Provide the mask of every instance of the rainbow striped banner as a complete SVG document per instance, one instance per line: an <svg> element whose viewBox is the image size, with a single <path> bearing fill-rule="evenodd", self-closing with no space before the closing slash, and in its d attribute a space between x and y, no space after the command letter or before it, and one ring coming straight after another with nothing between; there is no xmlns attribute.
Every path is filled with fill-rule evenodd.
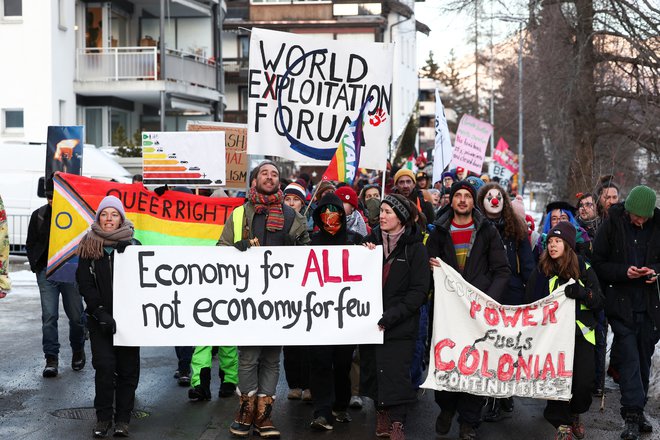
<svg viewBox="0 0 660 440"><path fill-rule="evenodd" d="M221 234L225 223L234 208L243 204L244 198L211 198L167 190L161 197L145 188L141 183L123 184L63 173L56 173L54 180L54 193L48 258L47 277L52 281L74 282L78 259L76 252L78 244L95 218L96 209L103 198L107 195L115 195L121 200L125 208L126 216L135 224L135 238L145 245L169 245L210 246L215 245Z"/></svg>

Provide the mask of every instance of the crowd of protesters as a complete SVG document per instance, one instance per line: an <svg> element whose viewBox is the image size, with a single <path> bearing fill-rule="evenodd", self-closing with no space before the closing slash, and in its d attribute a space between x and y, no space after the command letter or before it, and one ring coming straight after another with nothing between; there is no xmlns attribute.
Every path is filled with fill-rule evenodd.
<svg viewBox="0 0 660 440"><path fill-rule="evenodd" d="M542 299L563 285L566 296L575 300L575 343L571 401L548 400L543 416L556 430L556 439L583 439L587 433L580 416L589 410L593 396L602 395L605 374L611 374L621 389L622 440L636 440L653 430L645 415L652 356L660 335L660 218L655 191L644 185L634 187L624 199L612 176L606 176L572 200L554 200L546 206L544 218L536 231L534 218L525 209L521 197L487 175L475 176L460 168L444 172L436 183L426 172L399 168L383 188L377 179L359 178L354 186L323 180L314 186L306 173L285 182L276 163L265 160L252 171L245 203L231 213L217 244L244 251L253 246L361 245L373 250L381 248L383 269L383 314L375 324L384 334L383 345L293 347L263 346L239 347L176 347L178 366L175 376L180 385L189 387L188 396L193 401L211 400L211 358L216 353L220 363L220 398L238 397L237 410L228 430L236 437L280 438L281 434L272 418L282 350L289 399L312 402L311 430L332 431L335 423L351 423L349 408L361 409L367 396L375 404L375 436L404 440L408 405L414 403L427 366L434 295L431 271L435 266L450 265L468 282L502 305L523 305ZM79 246L78 284L65 285L45 280L45 263L51 205L46 205L33 213L28 240L29 263L39 282L43 314L44 378L58 375L57 311L60 293L69 319L73 370L85 367L84 342L88 329L95 377L96 437L129 436L129 423L139 377L139 348L113 346L112 276L114 253L138 243L119 199L109 196L102 201L93 224ZM514 398L498 399L457 392L435 391L435 400L440 410L434 425L438 435L447 434L456 418L461 440L477 440L481 423L498 421L514 410ZM9 290L5 261L0 261L0 298ZM608 327L614 333L609 370L605 371ZM0 222L4 219L0 201Z"/></svg>

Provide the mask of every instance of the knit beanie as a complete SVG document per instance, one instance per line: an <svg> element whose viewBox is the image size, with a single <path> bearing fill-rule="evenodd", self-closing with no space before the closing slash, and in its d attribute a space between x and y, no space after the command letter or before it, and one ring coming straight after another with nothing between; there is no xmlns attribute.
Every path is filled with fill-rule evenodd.
<svg viewBox="0 0 660 440"><path fill-rule="evenodd" d="M407 176L411 178L414 184L415 183L416 185L416 179L415 175L412 171L412 170L406 168L402 168L395 173L394 180L394 182L395 186L398 180L398 179L404 176Z"/></svg>
<svg viewBox="0 0 660 440"><path fill-rule="evenodd" d="M656 202L656 193L650 188L644 185L639 185L632 189L625 201L625 208L628 212L638 216L648 218L653 217L653 214Z"/></svg>
<svg viewBox="0 0 660 440"><path fill-rule="evenodd" d="M331 190L335 191L336 189L335 185L330 181L326 180L321 180L317 185L316 193L315 198L316 200L320 200L323 196L326 191Z"/></svg>
<svg viewBox="0 0 660 440"><path fill-rule="evenodd" d="M463 189L469 191L476 203L476 192L474 187L467 181L463 180L464 181L458 181L453 183L450 190L450 206L454 196L457 191Z"/></svg>
<svg viewBox="0 0 660 440"><path fill-rule="evenodd" d="M306 190L299 183L293 182L286 186L283 192L284 196L291 195L298 197L305 204L306 196Z"/></svg>
<svg viewBox="0 0 660 440"><path fill-rule="evenodd" d="M358 199L357 194L352 187L346 185L336 189L335 193L343 203L349 203L354 209L358 209Z"/></svg>
<svg viewBox="0 0 660 440"><path fill-rule="evenodd" d="M571 249L575 250L576 242L576 229L574 225L569 222L561 221L555 225L555 227L551 228L547 235L548 240L552 237L557 237L562 239L568 244Z"/></svg>
<svg viewBox="0 0 660 440"><path fill-rule="evenodd" d="M411 215L408 203L403 196L396 194L390 194L384 198L382 203L386 203L392 208L394 212L404 226L409 220Z"/></svg>
<svg viewBox="0 0 660 440"><path fill-rule="evenodd" d="M474 176L470 176L465 179L465 180L473 186L475 190L477 193L480 189L482 187L485 185L484 181L478 177Z"/></svg>
<svg viewBox="0 0 660 440"><path fill-rule="evenodd" d="M122 224L125 220L125 213L124 208L120 200L115 196L109 195L104 198L100 203L97 209L96 214L96 221L98 222L102 211L107 208L112 208L116 209L119 213L122 219Z"/></svg>

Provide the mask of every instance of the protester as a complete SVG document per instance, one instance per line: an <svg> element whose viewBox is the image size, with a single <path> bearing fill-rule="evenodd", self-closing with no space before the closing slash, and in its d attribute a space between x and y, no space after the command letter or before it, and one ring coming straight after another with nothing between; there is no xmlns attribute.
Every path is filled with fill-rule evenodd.
<svg viewBox="0 0 660 440"><path fill-rule="evenodd" d="M355 345L316 345L309 348L311 371L311 389L313 397L314 410L313 417L310 427L316 430L332 430L334 422L345 423L353 421L347 411L351 395L350 371ZM351 188L345 186L337 189L336 194L328 193L320 201L313 214L314 222L318 229L311 237L311 244L323 246L336 245L342 246L356 244L362 240L363 236L350 229L344 208L347 203L343 201L342 197L349 194L344 188L350 189L357 205L357 196Z"/></svg>
<svg viewBox="0 0 660 440"><path fill-rule="evenodd" d="M468 182L460 181L452 184L449 208L436 221L426 244L432 266L440 266L438 258L458 271L466 281L485 293L496 301L501 301L509 282L510 271L508 265L506 253L500 237L496 229L475 207L476 194L474 189ZM455 412L459 413L460 440L476 440L484 398L470 394L441 391L435 391L435 402L440 406L441 412L437 418L435 428L437 434L444 435L449 432Z"/></svg>
<svg viewBox="0 0 660 440"><path fill-rule="evenodd" d="M631 191L625 202L612 205L596 237L593 259L595 269L605 288L605 310L614 335L614 345L620 360L617 364L621 394L621 415L625 421L625 427L620 436L625 440L638 440L640 433L652 432L652 426L645 417L644 410L647 401L652 358L660 333L660 285L657 277L660 272L660 210L655 207L656 193L649 187L640 184Z"/></svg>
<svg viewBox="0 0 660 440"><path fill-rule="evenodd" d="M588 411L592 401L591 391L594 379L595 337L596 314L603 306L603 300L595 270L575 253L576 241L576 230L571 223L563 221L556 224L548 233L548 244L541 257L538 267L532 274L527 285L527 304L551 295L558 287L565 285L564 295L575 300L575 344L571 393L571 401L548 400L543 416L557 429L556 440L582 439L585 435L585 429L580 419L580 415Z"/></svg>
<svg viewBox="0 0 660 440"><path fill-rule="evenodd" d="M8 273L9 251L9 243L7 219L5 208L1 196L0 199L0 299L4 298L11 289L11 281Z"/></svg>
<svg viewBox="0 0 660 440"><path fill-rule="evenodd" d="M373 184L368 184L363 187L359 195L359 203L368 219L368 223L371 228L375 227L379 222L381 195L380 186Z"/></svg>
<svg viewBox="0 0 660 440"><path fill-rule="evenodd" d="M445 171L447 172L443 172L441 176L443 189L444 188L451 189L451 187L456 179L455 175L453 171Z"/></svg>
<svg viewBox="0 0 660 440"><path fill-rule="evenodd" d="M424 190L428 189L428 184L429 178L427 173L423 171L418 171L416 174L416 185L419 190Z"/></svg>
<svg viewBox="0 0 660 440"><path fill-rule="evenodd" d="M142 183L143 181L143 175L141 174L134 174L132 178L132 183Z"/></svg>
<svg viewBox="0 0 660 440"><path fill-rule="evenodd" d="M618 185L613 180L615 176L608 175L600 177L600 182L595 192L598 200L597 209L599 217L603 219L607 217L609 209L612 205L619 203L620 189Z"/></svg>
<svg viewBox="0 0 660 440"><path fill-rule="evenodd" d="M420 213L424 214L427 224L433 223L434 218L434 213L432 205L424 200L420 190L416 188L415 174L410 170L406 168L402 168L394 175L394 184L396 193L400 194L407 198L417 209Z"/></svg>
<svg viewBox="0 0 660 440"><path fill-rule="evenodd" d="M420 306L426 301L429 284L427 252L422 242L422 236L413 219L414 206L402 196L393 194L385 197L381 205L380 223L365 240L365 245L371 249L382 244L383 254L383 315L377 324L384 333L384 343L380 345L361 345L361 387L364 395L373 399L376 405L376 436L398 440L405 439L404 428L408 405L416 400L416 394L411 382L410 371L417 333Z"/></svg>
<svg viewBox="0 0 660 440"><path fill-rule="evenodd" d="M459 181L463 180L467 178L470 172L463 167L457 167L454 172L455 177L455 181Z"/></svg>
<svg viewBox="0 0 660 440"><path fill-rule="evenodd" d="M525 287L535 265L534 256L528 239L526 226L521 217L515 212L513 203L503 188L498 183L488 183L482 187L478 194L477 206L489 222L494 225L502 238L507 255L509 268L512 275L509 279L508 287L499 303L507 305L518 305L525 304ZM502 411L509 412L513 411L513 398L502 399L488 398L487 411L484 417L484 421L493 422L501 420L504 416Z"/></svg>
<svg viewBox="0 0 660 440"><path fill-rule="evenodd" d="M190 363L191 371L190 384L191 388L188 391L188 396L190 400L197 401L211 400L211 394L210 387L213 352L215 347L211 346L195 346ZM238 379L238 354L237 347L233 346L219 346L217 349L217 356L219 363L219 369L218 371L221 383L218 395L221 398L226 398L234 395L237 387Z"/></svg>
<svg viewBox="0 0 660 440"><path fill-rule="evenodd" d="M47 279L46 274L52 210L52 203L53 193L52 180L49 180L46 190L47 203L33 212L30 219L26 241L26 249L31 271L36 274L37 283L39 288L42 314L42 344L46 365L42 373L43 377L51 378L58 376L60 342L58 327L60 294L69 325L69 340L72 352L71 368L75 371L81 371L87 362L84 349L85 341L85 333L83 313L83 302L75 282L52 281Z"/></svg>
<svg viewBox="0 0 660 440"><path fill-rule="evenodd" d="M283 191L284 197L284 202L289 206L295 210L296 212L301 213L306 204L306 192L305 188L298 183L294 182L288 185Z"/></svg>
<svg viewBox="0 0 660 440"><path fill-rule="evenodd" d="M546 214L542 231L533 249L534 255L537 262L546 247L547 235L550 229L556 225L559 221L567 221L574 225L577 234L576 243L576 252L587 261L591 260L592 243L587 231L580 227L575 219L575 207L564 201L557 201L549 203L546 207Z"/></svg>
<svg viewBox="0 0 660 440"><path fill-rule="evenodd" d="M90 229L80 242L78 249L79 260L76 275L82 295L85 301L92 355L92 364L95 370L95 394L94 405L96 412L97 422L93 430L94 437L105 437L111 428L114 412L114 437L128 437L129 433L128 428L135 401L135 391L138 384L140 368L140 347L113 346L113 336L116 331L116 325L113 315L113 266L115 251L122 253L129 244L140 244L133 238L134 228L130 220L126 218L123 205L119 199L113 196L107 196L99 203L95 220Z"/></svg>
<svg viewBox="0 0 660 440"><path fill-rule="evenodd" d="M578 193L577 210L578 215L576 219L579 226L583 228L587 233L592 241L595 239L596 233L601 222L601 219L598 215L594 195L590 193Z"/></svg>
<svg viewBox="0 0 660 440"><path fill-rule="evenodd" d="M233 246L242 252L253 246L305 245L310 242L304 217L284 203L283 193L279 189L280 171L276 164L270 161L263 161L257 167L255 186L249 190L247 203L233 210L225 225L217 245L226 246ZM271 417L279 374L280 346L253 346L251 347L239 347L239 409L230 428L232 434L241 437L248 437L254 423L254 434L263 438L279 438L280 433L273 424Z"/></svg>
<svg viewBox="0 0 660 440"><path fill-rule="evenodd" d="M356 192L351 187L346 185L339 188L335 191L335 193L343 203L343 206L346 216L347 227L349 231L358 235L361 237L365 237L368 233L368 229L363 214L359 211L358 198Z"/></svg>

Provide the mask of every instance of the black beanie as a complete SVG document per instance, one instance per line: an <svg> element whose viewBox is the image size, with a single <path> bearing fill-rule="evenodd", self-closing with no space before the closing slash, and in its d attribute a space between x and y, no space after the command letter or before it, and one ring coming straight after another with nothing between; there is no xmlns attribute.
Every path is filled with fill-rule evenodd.
<svg viewBox="0 0 660 440"><path fill-rule="evenodd" d="M566 221L561 221L551 228L547 235L548 240L552 237L557 237L563 239L568 244L571 249L575 250L576 244L576 230L575 226L571 223Z"/></svg>
<svg viewBox="0 0 660 440"><path fill-rule="evenodd" d="M452 184L450 191L450 206L454 196L457 191L463 189L468 190L472 196L476 204L476 195L475 188L471 184L464 180L458 181Z"/></svg>
<svg viewBox="0 0 660 440"><path fill-rule="evenodd" d="M396 194L390 194L384 198L382 203L388 204L392 209L403 225L407 223L411 217L411 212L408 204L404 197L400 195Z"/></svg>

